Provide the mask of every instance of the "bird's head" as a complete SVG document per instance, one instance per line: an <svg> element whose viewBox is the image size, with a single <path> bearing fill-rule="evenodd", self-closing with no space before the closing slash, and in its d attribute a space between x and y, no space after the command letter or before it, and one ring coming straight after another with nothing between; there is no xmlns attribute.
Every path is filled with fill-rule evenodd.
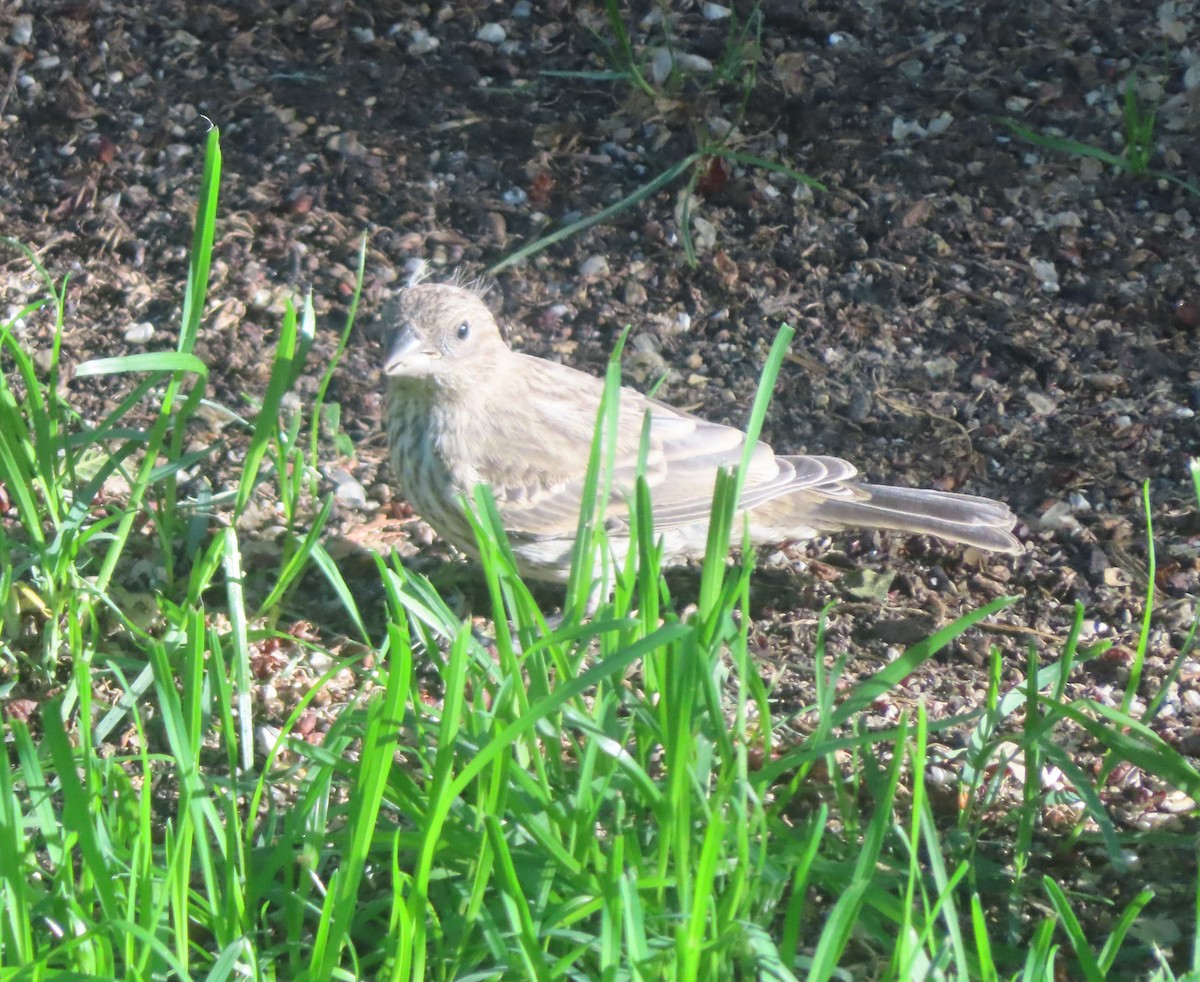
<svg viewBox="0 0 1200 982"><path fill-rule="evenodd" d="M508 351L494 319L476 291L453 285L425 283L409 287L401 291L382 315L387 321L391 339L384 367L386 376L398 379L424 379L435 382L452 378L466 366L485 363Z"/></svg>

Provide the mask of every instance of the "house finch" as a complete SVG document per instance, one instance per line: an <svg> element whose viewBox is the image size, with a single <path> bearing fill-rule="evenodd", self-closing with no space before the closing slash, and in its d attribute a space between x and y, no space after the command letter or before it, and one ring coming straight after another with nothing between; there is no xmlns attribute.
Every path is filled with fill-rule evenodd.
<svg viewBox="0 0 1200 982"><path fill-rule="evenodd" d="M385 364L389 399L387 430L392 468L409 503L440 535L466 553L477 556L473 533L460 504L480 481L489 484L523 576L564 581L569 571L590 449L603 389L601 380L562 365L510 350L479 293L455 285L424 283L404 288L384 316L395 335ZM748 514L751 539L756 545L806 539L822 532L857 526L929 534L991 550L1017 554L1023 548L1010 531L1017 520L1005 503L978 496L866 484L857 480L855 466L834 456L779 455L760 441L751 459L739 504ZM612 497L604 511L610 547L620 561L629 547L627 496L635 481L644 414L651 414L649 450L645 473L651 489L655 533L662 537L664 563L675 563L703 556L717 469L739 465L746 435L736 428L703 420L624 387L620 393Z"/></svg>

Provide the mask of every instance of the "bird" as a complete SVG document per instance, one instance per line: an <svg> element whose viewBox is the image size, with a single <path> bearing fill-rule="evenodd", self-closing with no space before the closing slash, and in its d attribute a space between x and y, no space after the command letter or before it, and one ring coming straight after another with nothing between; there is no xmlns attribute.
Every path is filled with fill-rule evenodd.
<svg viewBox="0 0 1200 982"><path fill-rule="evenodd" d="M396 292L379 316L391 337L384 364L387 390L386 427L391 467L401 494L438 535L471 557L480 557L465 507L478 483L487 483L522 577L533 580L565 582L569 576L591 446L605 384L599 378L568 366L513 350L505 341L478 285L415 281ZM747 515L750 541L756 546L780 545L854 527L924 534L998 553L1020 554L1024 547L1012 533L1017 517L1004 502L974 495L872 484L860 479L855 465L833 455L777 454L767 443L757 441L749 460L733 529L738 530ZM608 545L616 562L623 562L630 543L630 498L637 474L644 419L649 415L649 440L644 472L651 494L653 522L664 565L677 565L704 557L717 470L739 466L748 436L736 427L712 422L626 387L620 388L610 497L603 508Z"/></svg>

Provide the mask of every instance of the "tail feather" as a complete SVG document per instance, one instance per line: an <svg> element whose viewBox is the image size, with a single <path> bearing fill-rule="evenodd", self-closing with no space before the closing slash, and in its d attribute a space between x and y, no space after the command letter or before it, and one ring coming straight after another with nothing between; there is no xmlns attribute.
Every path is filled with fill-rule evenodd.
<svg viewBox="0 0 1200 982"><path fill-rule="evenodd" d="M1016 554L1024 551L1020 542L1011 532L1017 517L1004 503L983 497L938 491L863 484L844 484L840 487L854 491L854 496L822 497L810 503L806 518L813 526L824 529L871 527L921 534L927 534L993 551Z"/></svg>

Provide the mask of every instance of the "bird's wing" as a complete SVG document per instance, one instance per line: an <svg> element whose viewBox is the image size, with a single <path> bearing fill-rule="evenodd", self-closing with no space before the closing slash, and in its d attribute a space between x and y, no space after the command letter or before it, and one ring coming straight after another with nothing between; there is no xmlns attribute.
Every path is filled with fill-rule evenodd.
<svg viewBox="0 0 1200 982"><path fill-rule="evenodd" d="M736 428L710 422L657 403L651 405L653 434L664 461L661 478L650 480L656 529L663 531L706 521L710 513L718 468L735 469L741 463L746 441L746 435ZM854 466L839 458L819 456L777 456L768 445L760 441L756 445L749 461L739 503L739 508L750 509L783 495L807 488L833 486L857 474Z"/></svg>
<svg viewBox="0 0 1200 982"><path fill-rule="evenodd" d="M521 356L513 365L509 406L496 408L489 423L495 436L485 442L495 451L480 461L479 472L487 476L507 528L532 538L553 538L574 533L578 521L587 467L603 385L599 379L555 363ZM663 531L708 520L718 468L739 466L746 435L734 427L713 423L623 387L620 398L612 495L604 511L610 526L623 526L628 519L628 502L638 471L643 420L649 411L651 422L645 473L652 492L655 528ZM836 495L836 484L856 475L855 467L838 458L811 456L777 457L767 444L759 442L751 458L740 503L743 508L751 508L789 492L816 486Z"/></svg>
<svg viewBox="0 0 1200 982"><path fill-rule="evenodd" d="M480 432L469 448L473 472L489 483L508 532L532 539L572 536L576 531L599 407L604 387L599 379L565 366L516 353L504 362L504 377L493 380L504 393L503 399L489 399L486 418L475 420ZM631 389L621 390L616 446L617 471L623 471L626 460L636 462L646 399ZM607 511L620 522L628 510L617 495ZM652 473L662 469L661 453L651 452L647 470Z"/></svg>

